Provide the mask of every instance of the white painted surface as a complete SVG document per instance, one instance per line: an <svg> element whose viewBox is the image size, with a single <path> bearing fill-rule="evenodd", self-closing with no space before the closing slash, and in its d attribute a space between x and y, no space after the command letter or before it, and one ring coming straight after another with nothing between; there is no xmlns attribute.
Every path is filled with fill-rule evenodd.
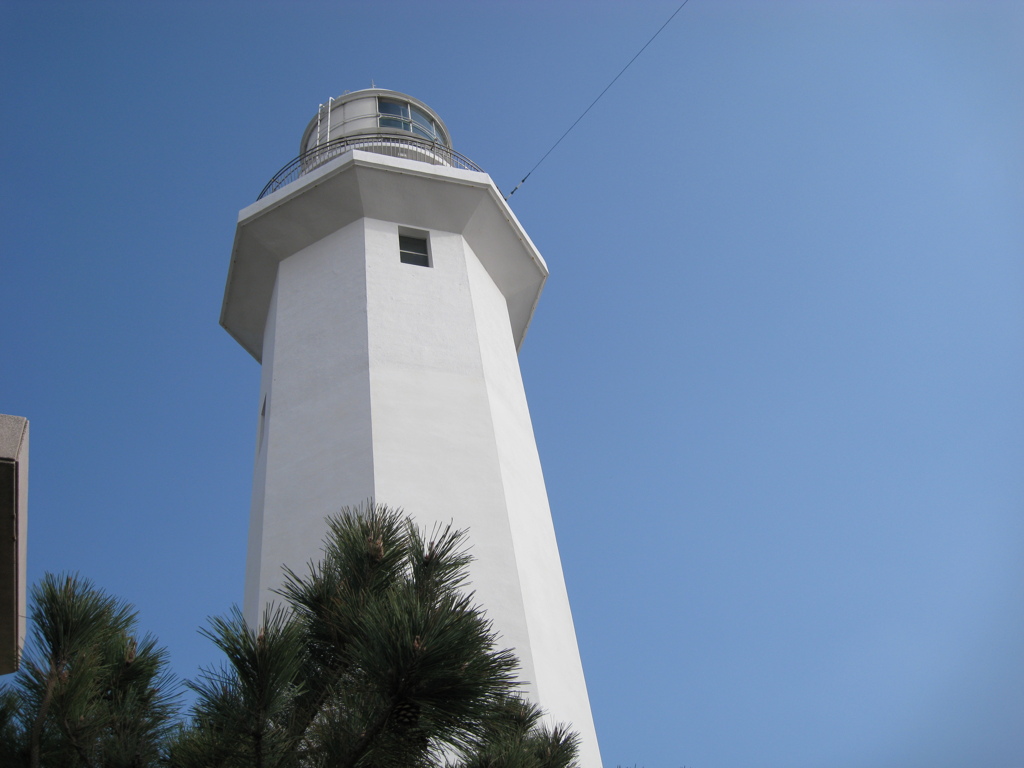
<svg viewBox="0 0 1024 768"><path fill-rule="evenodd" d="M413 228L462 233L505 297L517 348L521 346L548 273L545 262L487 174L439 166L354 150L343 155L240 211L221 315L221 325L260 362L262 356L268 309L280 262L362 217L398 222Z"/></svg>
<svg viewBox="0 0 1024 768"><path fill-rule="evenodd" d="M475 561L471 570L472 587L506 644L517 651L528 693L556 721L569 722L581 735L584 768L601 764L544 484L516 353L548 270L506 206L495 203L490 180L460 178L447 169L355 153L317 179L338 185L326 196L323 183L306 182L298 196L292 191L241 215L223 318L266 317L257 348L264 366L259 407L265 407L257 449L244 612L252 622L280 584L282 563L297 571L319 555L327 515L369 499L406 509L424 526L449 522L469 530ZM400 263L398 252L399 227L427 231L432 261L430 268ZM277 268L262 308L251 306L260 299L245 292ZM301 246L288 255L288 243Z"/></svg>
<svg viewBox="0 0 1024 768"><path fill-rule="evenodd" d="M481 358L511 535L533 657L537 699L551 712L572 713L563 717L578 724L585 721L593 731L589 701L559 555L542 470L508 318L500 293L467 245L467 263L480 342ZM589 746L584 735L584 765L599 765L596 740Z"/></svg>
<svg viewBox="0 0 1024 768"><path fill-rule="evenodd" d="M408 95L385 89L372 88L347 93L332 99L327 103L320 105L317 115L312 118L307 126L300 144L300 154L328 141L346 136L362 134L409 136L409 132L398 129L382 127L378 123L378 97L397 102L411 104L434 120L442 128L445 146L451 147L450 135L440 116L424 103Z"/></svg>
<svg viewBox="0 0 1024 768"><path fill-rule="evenodd" d="M366 340L365 282L361 223L355 223L307 247L281 263L269 313L260 402L266 402L262 444L256 461L250 528L244 613L251 623L256 619L259 607L276 598L272 591L281 584L282 563L300 572L311 559L317 559L325 531L324 518L344 505L355 504L374 496Z"/></svg>

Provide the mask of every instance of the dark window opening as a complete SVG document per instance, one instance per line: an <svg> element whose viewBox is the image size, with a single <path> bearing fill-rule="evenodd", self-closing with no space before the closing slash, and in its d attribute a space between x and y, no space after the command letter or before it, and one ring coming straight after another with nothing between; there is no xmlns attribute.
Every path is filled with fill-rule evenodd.
<svg viewBox="0 0 1024 768"><path fill-rule="evenodd" d="M426 267L430 267L430 263L426 238L422 238L403 235L399 235L399 241L400 259L402 263Z"/></svg>

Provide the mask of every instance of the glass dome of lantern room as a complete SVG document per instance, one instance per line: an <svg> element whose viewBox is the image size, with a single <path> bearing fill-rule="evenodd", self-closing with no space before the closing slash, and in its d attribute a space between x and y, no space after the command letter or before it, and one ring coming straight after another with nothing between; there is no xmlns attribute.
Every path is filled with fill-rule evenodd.
<svg viewBox="0 0 1024 768"><path fill-rule="evenodd" d="M451 148L448 130L439 116L424 103L405 94L383 89L372 88L344 94L321 105L303 134L299 156L281 169L268 183L260 194L261 198L294 181L298 178L352 150L357 150L460 169L482 172L480 167Z"/></svg>
<svg viewBox="0 0 1024 768"><path fill-rule="evenodd" d="M300 152L307 152L332 141L346 137L375 136L414 137L445 149L452 148L448 132L441 118L424 103L410 96L394 91L374 88L347 93L320 105L316 116L311 120L304 133Z"/></svg>

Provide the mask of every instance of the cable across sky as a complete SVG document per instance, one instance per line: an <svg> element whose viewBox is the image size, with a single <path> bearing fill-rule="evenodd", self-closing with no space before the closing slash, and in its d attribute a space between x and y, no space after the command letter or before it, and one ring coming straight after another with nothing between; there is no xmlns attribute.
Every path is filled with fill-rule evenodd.
<svg viewBox="0 0 1024 768"><path fill-rule="evenodd" d="M608 84L583 112L540 159L504 199L508 201L530 176L586 115L644 51L675 17L690 0L684 0L673 13Z"/></svg>

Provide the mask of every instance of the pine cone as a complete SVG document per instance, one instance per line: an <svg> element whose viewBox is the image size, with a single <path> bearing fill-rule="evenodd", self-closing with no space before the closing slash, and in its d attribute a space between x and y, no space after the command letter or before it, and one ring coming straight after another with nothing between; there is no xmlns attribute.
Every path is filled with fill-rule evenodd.
<svg viewBox="0 0 1024 768"><path fill-rule="evenodd" d="M399 703L393 710L391 716L391 721L395 727L403 729L415 727L419 723L420 711L420 707L417 703L407 700Z"/></svg>

